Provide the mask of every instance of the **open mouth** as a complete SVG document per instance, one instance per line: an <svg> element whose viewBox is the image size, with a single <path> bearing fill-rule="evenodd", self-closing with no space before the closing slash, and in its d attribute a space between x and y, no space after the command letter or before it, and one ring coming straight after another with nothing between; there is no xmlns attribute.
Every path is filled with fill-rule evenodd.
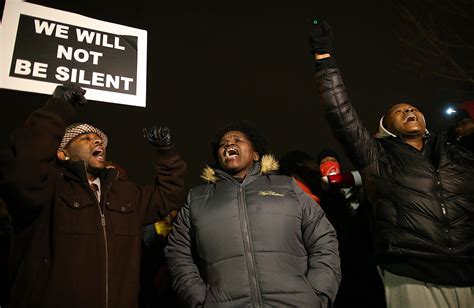
<svg viewBox="0 0 474 308"><path fill-rule="evenodd" d="M415 114L411 113L409 114L408 114L406 118L405 118L403 122L404 124L410 122L417 121L417 118Z"/></svg>
<svg viewBox="0 0 474 308"><path fill-rule="evenodd" d="M228 159L233 159L237 157L239 155L239 151L237 149L233 147L228 147L230 148L227 148L224 154L225 158Z"/></svg>
<svg viewBox="0 0 474 308"><path fill-rule="evenodd" d="M94 157L100 161L105 161L105 152L103 148L99 147L93 150L92 155Z"/></svg>

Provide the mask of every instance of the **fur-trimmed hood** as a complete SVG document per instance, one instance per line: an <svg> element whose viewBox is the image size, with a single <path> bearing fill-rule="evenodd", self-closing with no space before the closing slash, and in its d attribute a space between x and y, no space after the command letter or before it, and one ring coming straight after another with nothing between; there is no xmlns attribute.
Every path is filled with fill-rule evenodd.
<svg viewBox="0 0 474 308"><path fill-rule="evenodd" d="M260 170L260 174L267 174L273 171L277 171L279 167L278 161L271 155L270 154L267 154L263 155L260 162L259 162L261 167ZM216 174L215 169L209 166L206 166L201 173L201 178L210 183L214 183L218 181L220 179Z"/></svg>

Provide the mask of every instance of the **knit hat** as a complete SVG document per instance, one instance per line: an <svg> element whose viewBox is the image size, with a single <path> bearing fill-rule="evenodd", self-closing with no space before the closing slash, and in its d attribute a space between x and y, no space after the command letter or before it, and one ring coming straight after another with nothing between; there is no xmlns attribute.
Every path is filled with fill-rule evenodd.
<svg viewBox="0 0 474 308"><path fill-rule="evenodd" d="M474 119L474 100L470 100L472 101L466 101L459 105L454 115L456 122L458 122L465 119Z"/></svg>
<svg viewBox="0 0 474 308"><path fill-rule="evenodd" d="M333 157L338 161L340 161L338 154L334 151L330 149L324 149L320 151L317 156L317 161L319 165L323 159L327 157Z"/></svg>
<svg viewBox="0 0 474 308"><path fill-rule="evenodd" d="M76 137L83 134L89 133L93 133L99 136L102 140L104 147L107 147L108 139L104 132L97 128L91 125L83 123L75 123L68 126L67 125L66 130L59 147L58 150L59 151L63 150L69 143L71 141Z"/></svg>

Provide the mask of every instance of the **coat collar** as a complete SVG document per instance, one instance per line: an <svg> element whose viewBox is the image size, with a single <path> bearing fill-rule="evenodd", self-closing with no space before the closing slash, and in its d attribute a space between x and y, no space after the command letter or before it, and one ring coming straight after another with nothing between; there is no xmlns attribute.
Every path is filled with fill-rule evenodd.
<svg viewBox="0 0 474 308"><path fill-rule="evenodd" d="M261 159L259 163L258 161L254 166L249 172L249 174L253 174L258 173L262 175L264 174L268 174L273 171L277 171L279 167L277 160L273 156L269 154L264 154ZM210 183L214 183L220 180L222 178L216 173L216 169L209 166L206 166L203 170L201 174L201 178L205 180L206 182ZM221 172L225 172L219 169L217 169Z"/></svg>
<svg viewBox="0 0 474 308"><path fill-rule="evenodd" d="M69 177L74 179L80 182L86 186L90 185L89 184L87 177L86 169L84 163L81 161L59 161L58 164L64 170L64 174ZM119 178L119 171L114 168L106 168L101 171L99 175L102 185L110 185L114 179Z"/></svg>

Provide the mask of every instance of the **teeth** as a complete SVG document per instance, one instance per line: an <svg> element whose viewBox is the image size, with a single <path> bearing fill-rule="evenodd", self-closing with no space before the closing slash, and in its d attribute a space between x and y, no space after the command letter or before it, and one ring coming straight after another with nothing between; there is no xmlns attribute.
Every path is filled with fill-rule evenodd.
<svg viewBox="0 0 474 308"><path fill-rule="evenodd" d="M99 148L94 150L93 149L92 156L96 156L103 155L104 151L104 150Z"/></svg>
<svg viewBox="0 0 474 308"><path fill-rule="evenodd" d="M416 116L413 114L409 114L405 119L403 122L403 123L407 123L407 122L412 120L415 121L417 120Z"/></svg>
<svg viewBox="0 0 474 308"><path fill-rule="evenodd" d="M234 148L231 147L227 149L225 153L225 156L229 158L234 157L238 155L238 151Z"/></svg>

